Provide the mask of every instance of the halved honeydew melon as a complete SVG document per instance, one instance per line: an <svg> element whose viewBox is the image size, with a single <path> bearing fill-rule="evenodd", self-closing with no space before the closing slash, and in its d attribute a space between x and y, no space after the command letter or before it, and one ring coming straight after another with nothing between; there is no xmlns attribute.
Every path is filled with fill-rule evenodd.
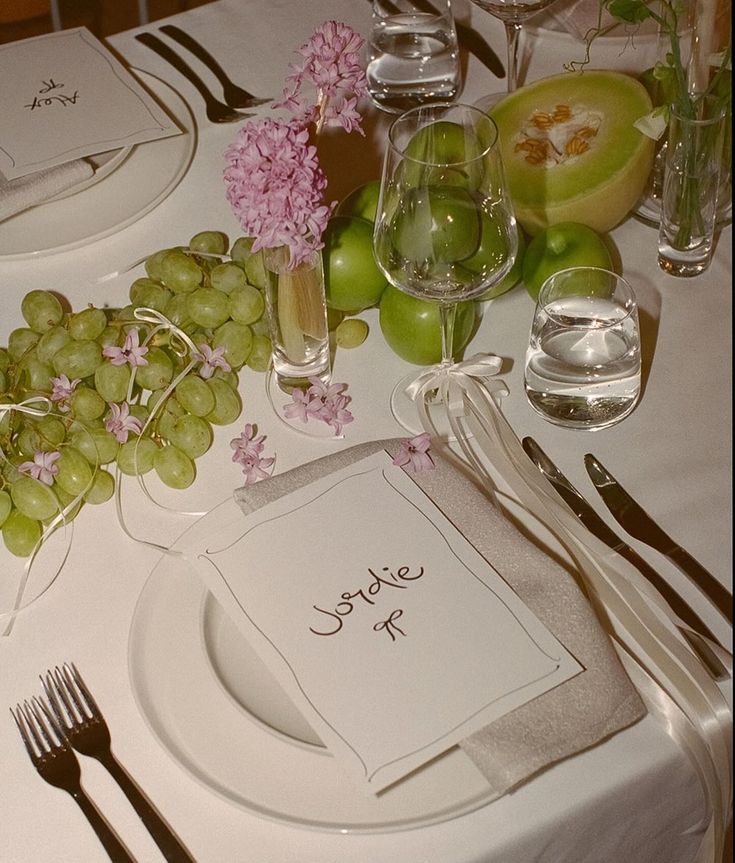
<svg viewBox="0 0 735 863"><path fill-rule="evenodd" d="M607 232L624 219L639 199L652 168L655 142L635 129L634 122L652 110L652 103L645 87L632 77L618 72L587 70L551 76L520 88L498 102L489 112L498 127L506 178L518 221L531 236L549 225L570 221L584 224L601 233Z"/></svg>

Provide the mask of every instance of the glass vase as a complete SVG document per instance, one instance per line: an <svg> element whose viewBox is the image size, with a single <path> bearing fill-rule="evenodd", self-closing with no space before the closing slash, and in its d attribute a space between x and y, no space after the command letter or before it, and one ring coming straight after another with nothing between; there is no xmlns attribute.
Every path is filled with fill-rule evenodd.
<svg viewBox="0 0 735 863"><path fill-rule="evenodd" d="M687 277L695 276L706 270L711 261L714 245L721 174L723 167L726 113L722 104L706 99L692 100L697 107L689 117L673 106L668 127L661 205L661 219L658 244L658 261L661 268L672 275Z"/></svg>
<svg viewBox="0 0 735 863"><path fill-rule="evenodd" d="M290 252L286 246L263 251L266 277L265 297L272 348L273 367L279 387L286 392L309 385L309 379L315 377L326 383L331 378L331 366L324 275L321 252L314 252L306 262L290 268Z"/></svg>

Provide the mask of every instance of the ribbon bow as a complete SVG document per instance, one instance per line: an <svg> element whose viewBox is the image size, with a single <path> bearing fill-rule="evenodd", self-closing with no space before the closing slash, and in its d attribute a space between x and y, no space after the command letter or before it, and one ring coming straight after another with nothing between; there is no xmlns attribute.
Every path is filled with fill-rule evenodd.
<svg viewBox="0 0 735 863"><path fill-rule="evenodd" d="M464 414L464 404L463 393L471 387L473 382L483 384L500 372L502 364L501 358L490 354L478 353L463 361L447 365L439 364L423 371L406 387L406 393L411 399L424 401L426 394L433 390L439 390L449 412L455 416ZM497 381L492 389L507 395L507 389L502 381Z"/></svg>

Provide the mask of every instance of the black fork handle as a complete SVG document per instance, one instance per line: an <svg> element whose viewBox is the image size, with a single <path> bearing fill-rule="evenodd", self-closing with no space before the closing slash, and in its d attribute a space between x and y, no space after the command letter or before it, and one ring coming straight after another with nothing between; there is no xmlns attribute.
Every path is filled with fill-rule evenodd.
<svg viewBox="0 0 735 863"><path fill-rule="evenodd" d="M118 784L121 789L126 796L161 851L166 861L170 863L196 863L196 862L127 772L111 752L95 756L105 767Z"/></svg>
<svg viewBox="0 0 735 863"><path fill-rule="evenodd" d="M115 863L137 863L125 847L107 822L99 812L94 804L80 786L78 788L69 792L80 807L89 821L111 860Z"/></svg>
<svg viewBox="0 0 735 863"><path fill-rule="evenodd" d="M213 56L199 43L188 34L179 28L173 25L163 25L159 29L164 33L174 39L189 51L211 70L223 86L230 84L232 83L222 68Z"/></svg>
<svg viewBox="0 0 735 863"><path fill-rule="evenodd" d="M137 40L151 49L168 62L181 74L188 79L193 86L197 89L204 99L206 104L209 105L216 101L212 93L190 66L166 44L152 33L144 32L134 36Z"/></svg>

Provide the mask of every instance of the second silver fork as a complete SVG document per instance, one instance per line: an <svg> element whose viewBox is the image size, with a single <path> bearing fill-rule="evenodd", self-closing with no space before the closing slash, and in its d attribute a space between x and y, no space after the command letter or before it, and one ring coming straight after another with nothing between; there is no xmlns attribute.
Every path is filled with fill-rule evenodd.
<svg viewBox="0 0 735 863"><path fill-rule="evenodd" d="M127 797L166 859L170 863L196 863L193 858L117 759L111 749L111 739L108 726L95 700L73 664L66 663L61 667L57 667L41 678L44 689L60 725L70 745L80 753L96 758L110 773Z"/></svg>

